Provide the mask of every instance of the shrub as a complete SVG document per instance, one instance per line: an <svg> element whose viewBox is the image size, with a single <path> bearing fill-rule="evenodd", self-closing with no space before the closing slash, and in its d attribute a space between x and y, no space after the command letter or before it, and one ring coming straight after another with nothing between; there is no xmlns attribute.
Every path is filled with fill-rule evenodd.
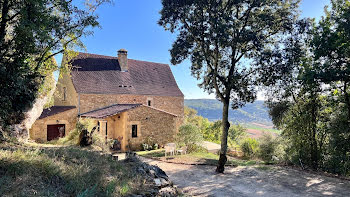
<svg viewBox="0 0 350 197"><path fill-rule="evenodd" d="M147 137L144 142L144 143L141 144L142 147L141 147L143 151L155 150L159 148L159 146L156 142L155 144L154 141L152 137Z"/></svg>
<svg viewBox="0 0 350 197"><path fill-rule="evenodd" d="M259 146L259 144L257 140L250 138L245 138L241 143L241 149L243 153L244 157L249 158L256 156Z"/></svg>
<svg viewBox="0 0 350 197"><path fill-rule="evenodd" d="M239 140L243 138L246 134L246 128L245 128L239 124L231 124L231 125L228 131L228 144L231 146L235 146Z"/></svg>
<svg viewBox="0 0 350 197"><path fill-rule="evenodd" d="M176 142L179 147L186 146L187 146L187 151L190 152L195 152L198 148L199 144L203 141L203 137L198 127L192 124L187 123L187 124L182 125L179 129L179 131L176 136Z"/></svg>
<svg viewBox="0 0 350 197"><path fill-rule="evenodd" d="M94 132L92 136L92 145L93 145L101 149L102 151L109 152L111 147L112 147L113 141L112 139L108 139L107 142L105 136L103 136L96 132Z"/></svg>
<svg viewBox="0 0 350 197"><path fill-rule="evenodd" d="M65 136L66 137L60 138L58 140L47 142L51 144L62 145L77 145L79 142L79 136L80 132L76 128L72 130Z"/></svg>
<svg viewBox="0 0 350 197"><path fill-rule="evenodd" d="M279 143L277 141L271 134L267 134L265 133L259 140L259 154L258 152L259 158L268 163L270 163L275 155L276 150Z"/></svg>

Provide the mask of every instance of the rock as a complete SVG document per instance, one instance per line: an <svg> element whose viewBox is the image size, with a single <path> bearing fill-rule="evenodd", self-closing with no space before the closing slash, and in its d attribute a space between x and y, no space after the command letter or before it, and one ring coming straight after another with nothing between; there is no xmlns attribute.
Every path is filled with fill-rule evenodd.
<svg viewBox="0 0 350 197"><path fill-rule="evenodd" d="M169 179L160 178L161 183L161 187L165 187L171 185L171 181L167 180Z"/></svg>
<svg viewBox="0 0 350 197"><path fill-rule="evenodd" d="M149 173L154 177L156 177L156 174L154 170L149 170Z"/></svg>
<svg viewBox="0 0 350 197"><path fill-rule="evenodd" d="M170 187L165 187L159 190L158 195L156 196L169 197L178 196L179 194L178 190L174 187L172 187L168 186Z"/></svg>
<svg viewBox="0 0 350 197"><path fill-rule="evenodd" d="M155 184L157 187L161 187L162 183L160 179L159 178L155 178L157 179L154 179Z"/></svg>
<svg viewBox="0 0 350 197"><path fill-rule="evenodd" d="M168 177L164 171L162 169L157 166L152 166L152 167L155 172L156 177L161 178L168 179Z"/></svg>
<svg viewBox="0 0 350 197"><path fill-rule="evenodd" d="M140 167L138 167L136 171L140 174L144 175L145 173L146 175L146 170L145 172L144 168Z"/></svg>
<svg viewBox="0 0 350 197"><path fill-rule="evenodd" d="M54 93L56 88L56 82L54 79L53 74L50 74L50 76L47 76L44 83L44 87L45 86L47 90L44 92L39 94L35 100L34 100L33 104L30 108L26 109L25 108L24 116L25 118L19 124L11 125L9 127L9 135L13 137L25 139L27 140L29 136L29 130L37 119L38 119L43 111L45 103L46 104L50 100Z"/></svg>
<svg viewBox="0 0 350 197"><path fill-rule="evenodd" d="M134 170L133 172L143 177L151 187L141 193L135 194L133 196L167 196L171 197L172 196L178 196L180 192L174 187L173 188L173 184L169 179L169 178L163 170L157 166L151 165L148 164L141 161L138 157L131 153L130 155L129 153L127 159L124 160L124 162L131 162L133 163L129 163L134 166Z"/></svg>

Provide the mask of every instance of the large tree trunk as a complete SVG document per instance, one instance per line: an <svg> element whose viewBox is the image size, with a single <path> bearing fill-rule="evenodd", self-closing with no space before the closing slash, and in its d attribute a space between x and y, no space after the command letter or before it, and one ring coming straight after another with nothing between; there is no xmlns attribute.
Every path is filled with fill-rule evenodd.
<svg viewBox="0 0 350 197"><path fill-rule="evenodd" d="M0 23L0 43L3 43L5 41L6 31L7 20L9 19L7 19L9 12L9 4L8 0L4 0L2 4L1 13L0 12L1 16L1 20L2 19Z"/></svg>
<svg viewBox="0 0 350 197"><path fill-rule="evenodd" d="M223 111L222 124L222 128L221 145L220 156L218 164L216 171L218 173L223 173L224 171L224 167L227 160L226 154L227 152L227 144L228 132L230 125L228 121L228 120L229 100L227 99L223 101Z"/></svg>

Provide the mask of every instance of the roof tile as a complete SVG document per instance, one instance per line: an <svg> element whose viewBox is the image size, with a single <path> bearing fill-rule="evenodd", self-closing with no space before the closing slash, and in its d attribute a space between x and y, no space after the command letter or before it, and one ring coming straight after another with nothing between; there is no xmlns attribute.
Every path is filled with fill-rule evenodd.
<svg viewBox="0 0 350 197"><path fill-rule="evenodd" d="M61 113L69 110L72 109L77 108L74 106L53 106L51 107L43 110L43 111L39 118L40 119L46 118L46 117L58 114L59 113Z"/></svg>
<svg viewBox="0 0 350 197"><path fill-rule="evenodd" d="M100 118L104 118L110 116L115 115L122 112L138 107L142 105L143 104L116 104L94 110L80 114L81 117L86 117L99 119Z"/></svg>
<svg viewBox="0 0 350 197"><path fill-rule="evenodd" d="M72 70L72 78L75 89L78 93L95 94L130 94L147 95L170 96L183 96L183 94L178 87L169 65L157 63L136 60L128 59L128 66L129 68L127 72L121 72L117 57L113 57L86 53L80 53L72 62L73 69Z"/></svg>

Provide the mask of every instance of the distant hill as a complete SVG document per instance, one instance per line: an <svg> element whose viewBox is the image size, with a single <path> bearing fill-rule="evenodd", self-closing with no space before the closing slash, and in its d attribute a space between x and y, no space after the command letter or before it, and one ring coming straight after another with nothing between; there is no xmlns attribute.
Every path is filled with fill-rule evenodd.
<svg viewBox="0 0 350 197"><path fill-rule="evenodd" d="M229 109L229 121L236 123L245 124L258 123L266 125L273 126L270 117L269 119L268 110L264 105L264 101L256 101L253 103L248 103L245 107L235 110ZM222 119L222 104L220 101L213 99L185 99L185 105L198 111L198 115L200 115L207 118L211 121L216 121L214 120Z"/></svg>

